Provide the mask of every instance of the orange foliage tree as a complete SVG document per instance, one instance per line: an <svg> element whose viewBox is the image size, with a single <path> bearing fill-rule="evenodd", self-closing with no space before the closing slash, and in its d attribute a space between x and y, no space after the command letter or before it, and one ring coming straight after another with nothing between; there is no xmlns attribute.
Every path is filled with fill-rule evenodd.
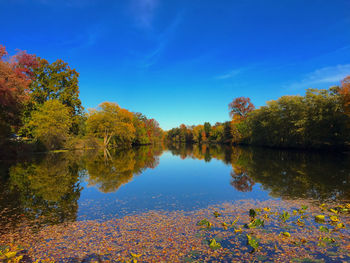
<svg viewBox="0 0 350 263"><path fill-rule="evenodd" d="M350 116L350 76L348 76L341 81L341 85L339 90L339 94L343 97L343 101L345 110L345 113Z"/></svg>
<svg viewBox="0 0 350 263"><path fill-rule="evenodd" d="M20 121L20 116L23 104L28 98L29 86L34 77L33 71L38 65L38 63L35 55L28 54L24 51L19 51L16 55L9 57L5 47L0 44L0 125L3 136L5 129L7 134L12 126L15 130Z"/></svg>
<svg viewBox="0 0 350 263"><path fill-rule="evenodd" d="M236 143L240 141L242 136L238 129L238 125L247 118L248 114L254 110L255 108L250 99L251 98L243 97L239 97L235 99L229 104L229 112L231 119L232 117L231 125L231 129L232 139L234 143Z"/></svg>

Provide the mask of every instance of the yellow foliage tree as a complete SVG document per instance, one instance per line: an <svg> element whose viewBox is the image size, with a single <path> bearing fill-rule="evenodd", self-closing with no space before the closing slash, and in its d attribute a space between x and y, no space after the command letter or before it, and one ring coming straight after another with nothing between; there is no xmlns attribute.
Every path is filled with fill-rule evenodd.
<svg viewBox="0 0 350 263"><path fill-rule="evenodd" d="M118 104L109 102L105 102L99 105L99 109L93 109L89 111L87 122L87 129L89 133L99 138L103 138L103 143L104 147L108 147L112 139L117 144L130 145L135 137L135 128L133 125L133 114L127 110L121 108Z"/></svg>

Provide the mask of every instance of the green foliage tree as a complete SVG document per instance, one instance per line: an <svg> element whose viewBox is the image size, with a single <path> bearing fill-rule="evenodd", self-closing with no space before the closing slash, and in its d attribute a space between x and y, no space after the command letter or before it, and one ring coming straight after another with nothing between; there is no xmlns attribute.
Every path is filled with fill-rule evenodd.
<svg viewBox="0 0 350 263"><path fill-rule="evenodd" d="M60 59L50 64L47 60L40 58L37 59L39 66L33 70L33 80L29 87L30 98L26 105L26 109L23 115L24 122L29 122L30 120L31 112L37 109L47 101L50 100L58 100L68 108L72 121L70 129L70 133L77 134L84 128L83 109L79 96L79 91L78 80L79 74L75 69L71 69L68 64ZM22 133L26 135L30 135L30 131L23 129Z"/></svg>
<svg viewBox="0 0 350 263"><path fill-rule="evenodd" d="M205 122L204 125L204 129L207 139L210 135L211 127L211 125L209 122Z"/></svg>
<svg viewBox="0 0 350 263"><path fill-rule="evenodd" d="M345 147L349 141L349 129L348 124L350 120L345 113L341 96L332 89L324 90L308 89L305 96L285 96L275 101L268 102L266 106L252 112L246 120L245 124L250 132L249 136L245 137L247 143L276 147L294 147L309 148L332 147Z"/></svg>
<svg viewBox="0 0 350 263"><path fill-rule="evenodd" d="M69 135L69 130L71 126L72 121L70 113L68 108L59 101L55 99L47 101L40 107L36 110L32 112L31 118L28 124L30 130L32 130L34 137L45 145L47 149L57 149L63 146L65 141Z"/></svg>

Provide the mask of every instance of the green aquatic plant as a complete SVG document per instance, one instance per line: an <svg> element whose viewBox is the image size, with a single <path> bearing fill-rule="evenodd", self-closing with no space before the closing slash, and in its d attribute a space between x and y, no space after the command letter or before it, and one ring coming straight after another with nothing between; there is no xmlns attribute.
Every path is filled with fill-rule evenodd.
<svg viewBox="0 0 350 263"><path fill-rule="evenodd" d="M197 226L204 226L209 229L211 228L212 224L213 223L210 223L207 219L204 219L200 220L198 223L197 221Z"/></svg>
<svg viewBox="0 0 350 263"><path fill-rule="evenodd" d="M220 249L222 247L220 243L218 242L213 238L214 239L211 239L209 243L209 247L213 250Z"/></svg>
<svg viewBox="0 0 350 263"><path fill-rule="evenodd" d="M250 209L249 211L249 215L251 218L255 218L257 214L257 213L254 209Z"/></svg>
<svg viewBox="0 0 350 263"><path fill-rule="evenodd" d="M322 233L323 232L329 233L330 231L327 227L323 226L320 226L319 229Z"/></svg>
<svg viewBox="0 0 350 263"><path fill-rule="evenodd" d="M256 238L252 237L252 236L248 234L246 235L247 237L247 241L248 245L252 247L253 249L253 253L257 248L258 250L259 244Z"/></svg>
<svg viewBox="0 0 350 263"><path fill-rule="evenodd" d="M282 220L284 222L285 222L290 218L290 214L286 211L283 211L280 215L279 217L281 221Z"/></svg>
<svg viewBox="0 0 350 263"><path fill-rule="evenodd" d="M301 209L305 211L306 210L308 209L308 206L305 205L301 205Z"/></svg>
<svg viewBox="0 0 350 263"><path fill-rule="evenodd" d="M318 246L323 246L335 243L336 242L334 238L326 237L320 237L319 239L321 240L318 242Z"/></svg>
<svg viewBox="0 0 350 263"><path fill-rule="evenodd" d="M250 224L245 224L244 227L247 228L252 228L263 227L264 225L264 220L258 219L254 219L254 220L249 223Z"/></svg>

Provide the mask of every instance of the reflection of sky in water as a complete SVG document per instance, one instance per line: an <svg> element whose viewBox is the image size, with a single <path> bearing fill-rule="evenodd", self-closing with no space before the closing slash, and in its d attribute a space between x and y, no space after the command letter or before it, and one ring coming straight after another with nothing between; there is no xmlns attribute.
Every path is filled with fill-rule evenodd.
<svg viewBox="0 0 350 263"><path fill-rule="evenodd" d="M168 151L161 156L159 165L154 169L148 169L140 175L135 175L130 182L120 187L116 192L110 193L101 193L96 186L88 187L86 182L80 183L84 188L81 193L79 203L78 219L96 219L109 218L113 216L121 216L126 214L143 212L149 210L191 210L205 207L219 203L239 200L244 199L252 199L265 200L270 198L267 191L263 190L260 184L255 184L251 192L241 192L236 190L230 183L231 179L230 173L232 169L231 165L226 165L221 161L214 159L207 163L203 160L187 159L183 160L178 156L173 155Z"/></svg>

